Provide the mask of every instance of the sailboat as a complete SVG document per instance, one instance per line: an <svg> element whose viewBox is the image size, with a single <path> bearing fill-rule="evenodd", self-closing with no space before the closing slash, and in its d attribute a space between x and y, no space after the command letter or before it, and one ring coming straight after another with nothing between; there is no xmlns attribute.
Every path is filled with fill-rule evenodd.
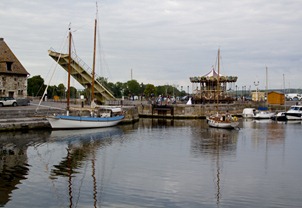
<svg viewBox="0 0 302 208"><path fill-rule="evenodd" d="M46 118L50 124L53 129L78 129L97 128L115 126L124 119L124 117L122 109L118 107L113 108L108 106L104 107L98 106L98 109L94 108L89 110L91 111L89 116L74 115L70 115L69 111L70 109L70 87L71 65L71 52L72 34L69 28L69 48L68 55L69 53L68 62L68 77L67 100L67 110L66 115L57 115L49 116ZM91 103L94 103L94 87L95 61L96 41L97 19L95 19L94 38L94 44L93 63L91 93ZM102 112L105 109L107 113Z"/></svg>
<svg viewBox="0 0 302 208"><path fill-rule="evenodd" d="M235 117L231 116L228 112L222 114L217 112L217 113L213 115L211 115L206 118L207 120L208 125L211 127L229 129L233 129L237 127L238 127L239 123L237 117ZM219 84L220 78L220 49L218 49L218 66L217 85L217 111L218 111L219 98L220 90L220 82Z"/></svg>

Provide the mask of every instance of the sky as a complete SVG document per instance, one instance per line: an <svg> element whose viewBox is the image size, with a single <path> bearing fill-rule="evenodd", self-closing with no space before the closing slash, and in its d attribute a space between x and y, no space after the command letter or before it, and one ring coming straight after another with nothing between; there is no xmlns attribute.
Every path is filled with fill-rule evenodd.
<svg viewBox="0 0 302 208"><path fill-rule="evenodd" d="M96 75L107 78L109 82L126 82L132 79L145 84L164 85L168 84L191 91L194 86L190 82L190 77L206 75L217 63L217 50L221 50L221 62L220 73L227 76L238 76L238 81L229 87L235 90L235 85L240 89L258 89L295 88L302 88L302 79L300 75L302 64L302 21L302 0L210 0L102 0L98 1L86 0L66 0L62 1L36 0L0 0L0 35L5 41L29 73L31 77L39 75L48 83L55 85L66 82L67 74L64 69L56 65L55 61L48 56L48 50L52 48L57 51L67 53L67 36L69 25L72 32L75 51L79 57L91 67L93 58L93 41L94 19L98 18L98 34ZM82 88L74 79L71 84L78 88ZM51 80L51 75L55 69L55 75Z"/></svg>

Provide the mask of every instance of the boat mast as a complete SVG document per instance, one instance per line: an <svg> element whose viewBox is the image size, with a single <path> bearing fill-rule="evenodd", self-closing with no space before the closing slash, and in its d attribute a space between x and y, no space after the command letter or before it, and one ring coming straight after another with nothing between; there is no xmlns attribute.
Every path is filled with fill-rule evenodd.
<svg viewBox="0 0 302 208"><path fill-rule="evenodd" d="M71 44L72 34L70 30L72 29L70 27L69 30L69 50L68 55L69 53L68 60L68 76L67 91L67 111L69 111L70 107L70 82L71 66Z"/></svg>
<svg viewBox="0 0 302 208"><path fill-rule="evenodd" d="M93 58L93 66L92 75L91 96L91 102L94 101L94 89L95 73L96 57L96 43L97 39L96 41L97 25L97 16L98 10L97 8L94 28L94 43ZM97 5L95 6L97 7Z"/></svg>
<svg viewBox="0 0 302 208"><path fill-rule="evenodd" d="M218 71L217 86L217 92L218 90L217 99L217 111L218 109L219 100L220 88L220 81L219 83L220 79L220 47L218 50Z"/></svg>
<svg viewBox="0 0 302 208"><path fill-rule="evenodd" d="M266 94L265 92L266 100L266 104L268 104L268 68L266 65Z"/></svg>
<svg viewBox="0 0 302 208"><path fill-rule="evenodd" d="M93 63L92 78L91 93L91 101L95 100L94 99L94 87L95 73L96 57L95 59L96 55L96 37L97 23L97 19L95 19L94 35L94 46L93 59Z"/></svg>

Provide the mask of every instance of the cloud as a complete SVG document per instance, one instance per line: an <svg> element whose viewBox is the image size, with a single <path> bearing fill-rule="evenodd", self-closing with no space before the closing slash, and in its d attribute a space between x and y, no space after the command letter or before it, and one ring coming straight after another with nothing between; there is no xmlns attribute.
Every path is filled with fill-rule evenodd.
<svg viewBox="0 0 302 208"><path fill-rule="evenodd" d="M215 63L218 48L220 48L223 62L221 74L238 76L237 86L250 86L253 90L253 82L257 80L260 84L260 88L265 88L265 66L269 68L269 88L278 88L282 87L283 74L285 74L287 87L301 87L298 74L301 69L301 27L302 13L298 10L302 6L299 0L281 1L257 1L248 0L244 1L232 0L228 1L166 0L155 0L151 2L146 0L135 1L131 0L98 1L99 37L101 41L97 50L102 53L102 62L98 65L97 73L113 82L125 82L129 80L132 68L134 78L139 82L157 84L173 84L181 86L191 85L188 77L195 76L200 76L207 73ZM0 26L0 34L13 50L32 76L39 74L44 78L54 61L48 57L47 50L52 47L59 51L66 37L66 32L70 22L74 33L74 40L78 54L87 64L92 65L93 36L93 27L95 15L95 1L87 0L50 2L45 0L37 1L3 0L0 4L0 18L2 22Z"/></svg>

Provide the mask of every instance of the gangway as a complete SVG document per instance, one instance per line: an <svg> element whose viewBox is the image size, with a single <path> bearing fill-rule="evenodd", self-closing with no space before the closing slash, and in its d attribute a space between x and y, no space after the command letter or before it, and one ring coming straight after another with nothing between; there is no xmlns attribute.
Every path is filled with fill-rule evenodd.
<svg viewBox="0 0 302 208"><path fill-rule="evenodd" d="M71 76L77 81L84 87L91 88L92 78L92 70L83 60L79 58L76 54L72 53L71 58ZM96 80L94 82L94 96L98 101L102 102L116 100L116 99L110 91L104 87L101 83ZM48 49L49 56L52 58L61 65L63 69L65 69L68 73L68 61L69 55L56 52L54 50L50 49L49 51Z"/></svg>

